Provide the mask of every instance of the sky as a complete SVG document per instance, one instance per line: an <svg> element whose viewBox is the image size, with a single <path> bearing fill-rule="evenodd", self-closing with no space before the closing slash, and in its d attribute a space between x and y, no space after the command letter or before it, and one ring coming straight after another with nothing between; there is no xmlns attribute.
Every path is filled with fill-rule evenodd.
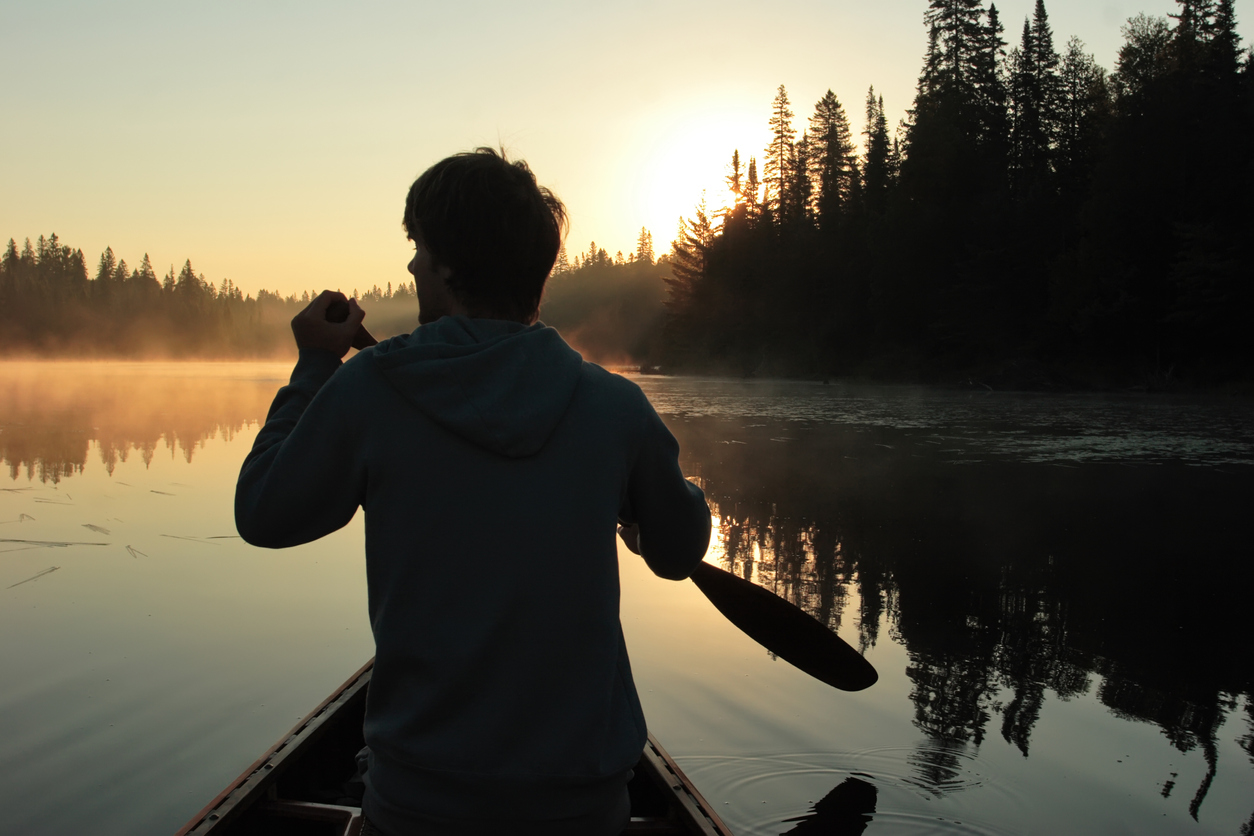
<svg viewBox="0 0 1254 836"><path fill-rule="evenodd" d="M411 249L400 224L406 190L425 168L451 153L489 144L522 159L565 202L572 221L566 246L572 255L595 241L611 254L632 252L641 227L649 228L660 254L705 192L712 207L724 200L723 179L733 151L761 159L775 89L784 84L800 130L825 90L832 89L860 133L869 86L882 96L892 125L910 106L925 47L924 0L778 0L769 4L741 0L445 1L250 0L91 2L84 0L0 0L0 80L7 95L0 137L0 241L57 233L62 242L84 251L92 271L106 245L134 268L147 252L159 274L190 259L195 270L219 285L227 277L243 290L361 289L404 281ZM1104 68L1113 69L1124 20L1140 12L1165 16L1177 7L1172 0L1046 0L1057 49L1077 35ZM996 3L1013 46L1036 0L1002 0ZM1246 37L1254 0L1237 0L1238 30Z"/></svg>

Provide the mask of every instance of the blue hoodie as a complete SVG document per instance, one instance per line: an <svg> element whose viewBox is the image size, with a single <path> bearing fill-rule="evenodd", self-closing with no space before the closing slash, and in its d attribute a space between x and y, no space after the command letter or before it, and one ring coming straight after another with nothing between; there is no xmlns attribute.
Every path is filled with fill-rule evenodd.
<svg viewBox="0 0 1254 836"><path fill-rule="evenodd" d="M241 536L254 545L282 547L308 542L346 525L359 505L365 510L369 613L377 650L364 730L370 752L365 813L386 831L400 832L438 822L548 822L546 832L562 832L556 820L585 821L616 805L647 735L620 627L616 521L638 523L642 556L658 576L682 580L694 570L708 546L710 517L703 493L680 474L677 444L637 385L582 360L551 327L449 316L361 352L343 366L330 352L302 351L289 385L280 390L240 474L235 515Z"/></svg>

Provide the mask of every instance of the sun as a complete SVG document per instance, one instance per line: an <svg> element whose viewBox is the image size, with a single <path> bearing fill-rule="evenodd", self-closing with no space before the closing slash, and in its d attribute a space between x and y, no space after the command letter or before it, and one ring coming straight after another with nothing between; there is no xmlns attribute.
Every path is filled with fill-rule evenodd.
<svg viewBox="0 0 1254 836"><path fill-rule="evenodd" d="M638 163L630 167L638 175L625 184L626 205L623 213L639 219L635 223L651 230L657 253L665 252L676 234L679 219L691 217L697 204L704 198L709 213L715 215L729 206L733 198L727 182L733 152L739 150L743 175L751 156L758 157L770 138L758 112L751 103L726 102L701 108L663 113L648 121L643 140L638 147Z"/></svg>

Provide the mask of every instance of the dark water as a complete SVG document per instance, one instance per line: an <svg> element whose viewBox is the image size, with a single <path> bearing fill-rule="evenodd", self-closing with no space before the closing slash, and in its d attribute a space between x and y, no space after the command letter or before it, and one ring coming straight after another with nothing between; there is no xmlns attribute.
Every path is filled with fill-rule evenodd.
<svg viewBox="0 0 1254 836"><path fill-rule="evenodd" d="M721 517L722 564L774 590L837 628L849 628L865 650L890 642L904 649L911 722L922 740L908 757L910 782L939 797L967 788L981 752L993 747L1017 752L1028 762L1044 747L1042 717L1064 703L1090 699L1105 709L1104 724L1144 724L1162 736L1161 745L1138 756L1158 761L1131 802L1112 792L1101 815L1066 821L1068 832L1102 832L1149 798L1171 820L1160 832L1235 832L1254 810L1251 620L1246 606L1254 583L1254 417L1247 402L1110 397L967 394L903 388L861 389L807 385L645 379L653 401L672 415L691 472L699 475ZM1246 801L1212 817L1213 790L1222 775ZM1034 775L1034 793L1068 803L1066 784L1058 773ZM1038 822L995 822L996 832L1050 832ZM1193 766L1186 778L1175 764L1187 758ZM1112 756L1107 768L1118 771L1126 759Z"/></svg>
<svg viewBox="0 0 1254 836"><path fill-rule="evenodd" d="M778 661L727 625L691 585L659 581L622 552L624 626L651 728L739 834L1042 833L1242 833L1254 823L1254 632L1245 605L1254 584L1250 544L1254 530L1254 413L1246 401L1002 394L637 377L682 443L685 472L705 487L717 520L709 558L803 606L868 654L882 681L858 695L836 692ZM236 471L286 367L242 364L11 365L0 367L0 454L10 478L0 480L0 769L6 833L170 833L369 655L359 520L327 540L286 552L258 551L233 538L229 501Z"/></svg>

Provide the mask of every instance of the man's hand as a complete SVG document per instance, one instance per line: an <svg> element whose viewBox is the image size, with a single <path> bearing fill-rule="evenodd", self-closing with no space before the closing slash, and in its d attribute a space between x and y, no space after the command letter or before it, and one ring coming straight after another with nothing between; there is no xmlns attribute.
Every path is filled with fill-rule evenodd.
<svg viewBox="0 0 1254 836"><path fill-rule="evenodd" d="M619 535L628 549L635 554L640 555L638 540L639 532L637 524L629 524L620 522L617 530Z"/></svg>
<svg viewBox="0 0 1254 836"><path fill-rule="evenodd" d="M325 349L342 358L350 347L360 349L373 345L377 342L362 325L365 315L355 299L350 299L337 291L324 290L302 311L292 320L291 325L298 349ZM338 322L334 321L343 310L347 310L347 316ZM327 315L332 307L340 309Z"/></svg>

